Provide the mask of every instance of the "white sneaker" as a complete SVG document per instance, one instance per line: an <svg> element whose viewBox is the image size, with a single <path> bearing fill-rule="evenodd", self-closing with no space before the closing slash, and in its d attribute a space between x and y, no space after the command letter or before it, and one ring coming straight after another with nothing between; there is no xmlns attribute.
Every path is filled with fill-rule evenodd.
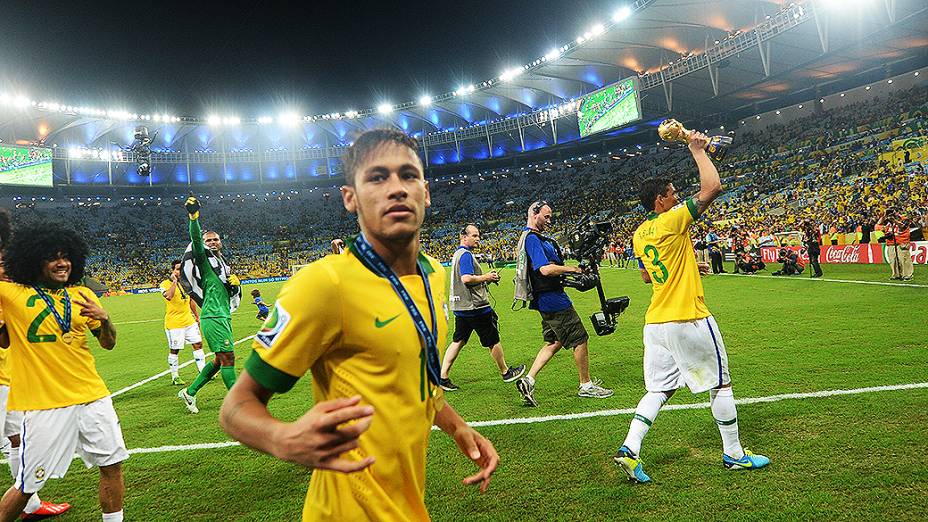
<svg viewBox="0 0 928 522"><path fill-rule="evenodd" d="M611 397L615 392L611 389L607 389L602 386L602 381L598 379L594 379L588 387L580 386L578 393L578 397L593 398L606 398Z"/></svg>
<svg viewBox="0 0 928 522"><path fill-rule="evenodd" d="M177 396L183 400L187 408L191 413L196 414L199 412L198 408L196 404L196 397L192 396L187 393L186 388L182 388L178 393Z"/></svg>

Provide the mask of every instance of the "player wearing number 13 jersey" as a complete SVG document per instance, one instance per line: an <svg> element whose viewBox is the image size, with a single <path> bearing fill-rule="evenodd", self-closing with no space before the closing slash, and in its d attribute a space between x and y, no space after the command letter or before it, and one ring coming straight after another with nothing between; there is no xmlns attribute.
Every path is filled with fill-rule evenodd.
<svg viewBox="0 0 928 522"><path fill-rule="evenodd" d="M100 471L100 499L104 521L121 522L124 490L120 463L128 457L119 422L106 386L98 374L87 340L93 334L104 349L112 349L116 342L116 333L108 314L94 294L79 283L83 276L88 247L75 232L52 223L40 223L18 229L3 254L4 271L11 282L0 282L0 301L6 332L3 340L9 346L10 382L9 409L22 411L19 474L0 502L0 521L9 521L19 516L31 495L43 488L49 478L63 478L76 452L88 467L98 467Z"/></svg>
<svg viewBox="0 0 928 522"><path fill-rule="evenodd" d="M710 392L711 409L723 441L722 465L732 470L761 468L769 464L769 458L743 450L739 439L736 408L731 388L727 354L718 326L707 308L690 232L691 225L722 191L718 172L705 150L709 139L701 133L690 132L688 145L699 169L700 191L696 196L680 203L670 179L658 178L645 181L640 190L640 202L650 214L634 233L633 242L643 281L652 285L653 293L644 328L644 379L647 392L638 404L627 437L613 458L633 482L647 482L651 479L644 473L639 453L642 441L661 408L677 389L687 385L693 393Z"/></svg>

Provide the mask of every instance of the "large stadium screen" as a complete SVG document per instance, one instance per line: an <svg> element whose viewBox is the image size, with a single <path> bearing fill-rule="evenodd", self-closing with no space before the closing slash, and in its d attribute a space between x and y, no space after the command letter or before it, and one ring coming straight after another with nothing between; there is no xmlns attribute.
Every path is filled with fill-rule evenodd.
<svg viewBox="0 0 928 522"><path fill-rule="evenodd" d="M582 98L578 111L578 121L581 138L600 132L618 128L640 119L641 113L638 83L637 77L630 77L594 92Z"/></svg>
<svg viewBox="0 0 928 522"><path fill-rule="evenodd" d="M52 167L53 163L52 150L47 148L41 148L0 145L0 185L18 185L52 187L53 183Z"/></svg>

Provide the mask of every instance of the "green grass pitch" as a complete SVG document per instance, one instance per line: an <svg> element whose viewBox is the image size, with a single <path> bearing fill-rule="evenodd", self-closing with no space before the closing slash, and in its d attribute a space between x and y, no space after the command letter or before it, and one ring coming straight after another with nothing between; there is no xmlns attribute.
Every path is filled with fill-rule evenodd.
<svg viewBox="0 0 928 522"><path fill-rule="evenodd" d="M740 405L740 437L747 448L771 456L770 467L752 472L726 472L721 465L721 439L708 409L663 410L644 443L642 454L652 485L630 485L610 458L624 438L631 416L627 414L479 428L497 447L502 460L486 495L460 482L473 468L444 433L434 432L429 451L426 503L434 520L680 520L928 520L928 388ZM718 321L728 350L736 398L926 382L928 287L885 286L795 279L710 276L704 280L707 302ZM300 513L311 472L235 446L211 450L193 449L135 454L124 464L127 520L297 520ZM631 304L614 335L591 340L591 373L617 392L604 400L576 398L576 372L570 353L559 353L538 377L538 409L523 408L514 385L502 383L488 354L473 341L463 351L450 375L462 390L447 395L450 402L469 422L633 408L642 394L642 324L650 293L635 270L603 269L607 296L630 295ZM188 415L167 375L113 399L130 449L229 441L216 422L225 388L217 378L199 394L200 415ZM103 301L118 326L118 345L112 353L94 347L100 372L113 392L167 369L159 295L110 297ZM493 287L507 362L530 364L542 342L538 314L528 311L510 312L512 270L506 270L500 287ZM51 481L42 492L43 499L71 502L75 507L60 521L99 521L96 470L87 470L76 460L65 479ZM307 376L290 392L271 401L271 410L282 419L294 419L311 407L311 387ZM824 266L826 278L886 282L890 271L884 266ZM260 325L253 306L245 304L232 320L236 339L253 334ZM596 307L596 294L569 292L584 320ZM709 397L681 390L669 404L702 403ZM271 304L281 284L258 285ZM237 351L239 364L251 352L250 343L242 343ZM194 378L194 365L180 370L188 382ZM924 284L924 268L918 269L914 283ZM192 357L186 348L181 361Z"/></svg>
<svg viewBox="0 0 928 522"><path fill-rule="evenodd" d="M6 184L11 185L41 186L48 187L53 186L52 164L50 160L48 163L19 168L11 171L0 173L0 185Z"/></svg>

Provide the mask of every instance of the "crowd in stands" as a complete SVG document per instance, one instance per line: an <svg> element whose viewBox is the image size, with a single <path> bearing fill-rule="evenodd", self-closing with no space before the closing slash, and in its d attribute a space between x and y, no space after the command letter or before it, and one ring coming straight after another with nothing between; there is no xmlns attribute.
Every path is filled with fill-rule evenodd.
<svg viewBox="0 0 928 522"><path fill-rule="evenodd" d="M823 244L876 241L879 234L869 234L886 211L898 211L914 225L928 226L928 178L922 165L880 162L879 153L888 151L893 140L928 134L925 121L928 88L918 87L888 96L821 112L758 132L740 134L720 169L726 192L697 225L696 235L702 238L712 225L721 237L734 238L754 247L788 241L782 233L796 231L810 223L821 232ZM424 251L441 260L449 260L458 244L458 232L467 222L479 225L483 238L478 252L495 261L511 261L530 204L538 199L551 202L556 219L549 233L560 240L584 216L613 223L615 248L623 252L644 215L636 196L641 180L661 174L671 178L680 194L691 195L699 185L695 165L684 147L651 144L619 154L590 157L431 183L432 203L421 238ZM243 279L290 274L292 265L305 264L328 253L331 239L357 233L356 220L344 211L337 189L316 189L291 196L203 198L202 226L221 233L226 257ZM188 242L186 217L180 199L158 202L122 202L90 207L67 203L54 207L19 208L14 211L15 223L47 218L64 221L84 233L91 246L90 274L114 290L155 285L167 274L170 260L180 258Z"/></svg>

